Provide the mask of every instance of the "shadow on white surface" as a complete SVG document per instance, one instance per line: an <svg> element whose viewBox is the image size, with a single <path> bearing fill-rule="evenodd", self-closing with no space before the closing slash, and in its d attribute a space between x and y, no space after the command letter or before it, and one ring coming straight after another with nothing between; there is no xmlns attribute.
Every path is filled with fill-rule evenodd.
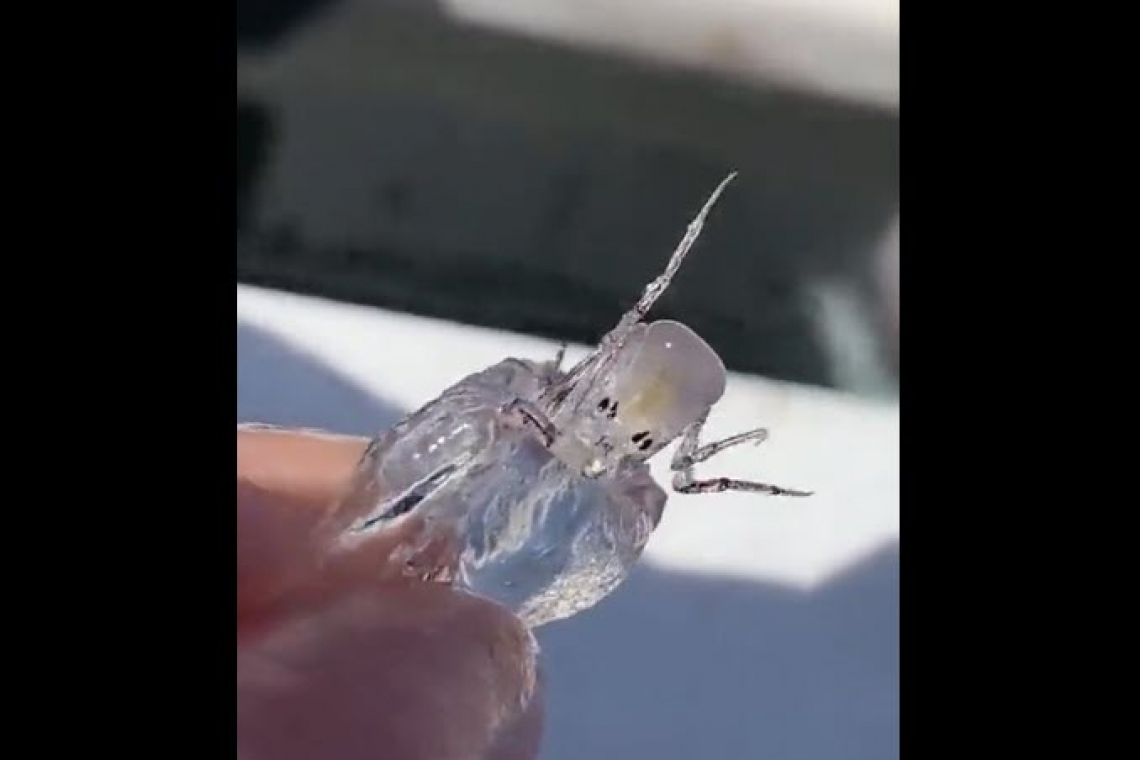
<svg viewBox="0 0 1140 760"><path fill-rule="evenodd" d="M579 760L583 758L646 760L892 760L898 757L898 593L899 573L897 541L810 591L778 583L677 571L643 562L613 596L582 615L538 631L548 691L548 715L542 760ZM327 363L269 330L238 321L238 420L322 428L337 432L371 435L403 416L399 406L378 399ZM672 499L669 510L709 509L709 520L718 520L716 505Z"/></svg>
<svg viewBox="0 0 1140 760"><path fill-rule="evenodd" d="M318 359L267 330L238 321L237 330L237 421L266 423L307 428L317 428L339 433L371 436L395 424L405 415L396 405L382 401Z"/></svg>
<svg viewBox="0 0 1140 760"><path fill-rule="evenodd" d="M898 683L898 545L883 550L811 593L778 585L673 572L642 563L616 593L589 612L537 632L548 677L548 723L542 759L611 758L753 760L891 760L898 757L899 700Z"/></svg>

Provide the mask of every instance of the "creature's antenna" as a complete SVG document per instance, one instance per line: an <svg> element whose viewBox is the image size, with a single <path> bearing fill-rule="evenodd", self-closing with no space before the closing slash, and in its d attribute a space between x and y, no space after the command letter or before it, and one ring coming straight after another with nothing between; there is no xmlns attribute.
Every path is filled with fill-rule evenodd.
<svg viewBox="0 0 1140 760"><path fill-rule="evenodd" d="M544 396L550 405L552 419L563 408L575 413L580 402L589 392L595 380L608 366L635 326L642 321L655 303L666 291L702 231L706 218L728 184L738 175L734 170L723 179L709 197L697 215L689 224L685 234L671 256L664 272L645 287L641 297L634 307L624 314L618 324L602 338L596 349L576 364L561 381L550 388Z"/></svg>
<svg viewBox="0 0 1140 760"><path fill-rule="evenodd" d="M702 231L706 218L728 184L736 177L737 173L733 171L721 182L709 197L697 215L690 223L684 236L674 251L663 273L646 286L640 299L632 309L624 314L618 325L603 338L602 344L623 340L630 329L644 318L655 303L665 292Z"/></svg>

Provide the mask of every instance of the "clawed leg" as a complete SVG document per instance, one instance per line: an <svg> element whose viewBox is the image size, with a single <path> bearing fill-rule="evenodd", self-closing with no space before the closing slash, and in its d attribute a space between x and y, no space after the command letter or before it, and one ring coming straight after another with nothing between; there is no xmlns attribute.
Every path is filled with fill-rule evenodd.
<svg viewBox="0 0 1140 760"><path fill-rule="evenodd" d="M561 371L562 366L568 346L568 343L561 343L552 361L553 369L556 372Z"/></svg>
<svg viewBox="0 0 1140 760"><path fill-rule="evenodd" d="M728 478L716 478L704 480L694 480L691 472L681 472L674 475L673 486L674 490L680 493L689 494L718 493L731 490L760 493L777 496L809 497L812 493L751 481L747 481Z"/></svg>
<svg viewBox="0 0 1140 760"><path fill-rule="evenodd" d="M556 435L554 426L540 409L532 403L521 399L517 399L503 406L501 412L507 424L520 429L529 429L535 432L540 436L547 447L553 445Z"/></svg>
<svg viewBox="0 0 1140 760"><path fill-rule="evenodd" d="M722 451L747 442L762 443L768 436L766 429L758 429L738 434L703 446L699 445L700 434L707 420L706 415L688 428L672 459L671 468L674 472L673 487L676 492L687 494L718 493L730 490L800 497L811 496L810 492L799 491L763 483L721 477L697 481L693 472L694 465L706 461Z"/></svg>
<svg viewBox="0 0 1140 760"><path fill-rule="evenodd" d="M541 381L544 386L544 393L549 390L562 381L564 376L563 365L568 347L567 343L561 343L553 359L543 362L538 365L538 370L541 376Z"/></svg>

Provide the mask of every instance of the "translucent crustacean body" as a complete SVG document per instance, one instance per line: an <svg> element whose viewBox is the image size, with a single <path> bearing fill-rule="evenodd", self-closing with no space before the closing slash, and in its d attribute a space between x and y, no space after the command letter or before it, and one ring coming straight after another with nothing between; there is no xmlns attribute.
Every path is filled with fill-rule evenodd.
<svg viewBox="0 0 1140 760"><path fill-rule="evenodd" d="M681 439L672 461L673 489L683 494L743 490L775 495L808 496L806 492L727 478L695 480L692 467L731 446L765 440L765 430L755 430L701 447L698 437L709 412L724 393L727 372L717 354L687 327L674 321L642 322L650 307L669 285L730 175L704 204L662 275L649 285L638 303L585 359L563 371L561 351L554 361L538 362L509 358L463 379L370 443L343 510L351 522L341 527L341 541L352 542L401 520L408 534L396 557L408 575L451 584L506 605L531 627L574 615L606 597L625 579L660 520L668 497L651 475L646 461L674 440Z"/></svg>

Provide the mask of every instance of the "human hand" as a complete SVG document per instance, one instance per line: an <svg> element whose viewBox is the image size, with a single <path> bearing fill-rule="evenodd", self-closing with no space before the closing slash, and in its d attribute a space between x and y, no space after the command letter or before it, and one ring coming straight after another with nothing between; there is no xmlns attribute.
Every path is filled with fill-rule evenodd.
<svg viewBox="0 0 1140 760"><path fill-rule="evenodd" d="M492 603L439 585L409 582L387 568L387 558L400 536L384 532L348 552L330 553L319 527L337 503L367 441L296 431L238 429L238 752L245 760L376 760L531 760L537 756L543 709L535 646L529 632L511 613Z"/></svg>

